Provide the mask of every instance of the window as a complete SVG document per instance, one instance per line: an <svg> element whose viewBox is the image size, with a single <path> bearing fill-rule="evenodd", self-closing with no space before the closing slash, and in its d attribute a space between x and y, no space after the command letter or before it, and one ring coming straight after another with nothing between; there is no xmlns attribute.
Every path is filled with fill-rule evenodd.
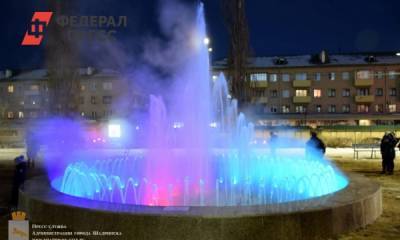
<svg viewBox="0 0 400 240"><path fill-rule="evenodd" d="M321 98L322 94L322 90L320 89L315 89L314 88L313 93L314 98Z"/></svg>
<svg viewBox="0 0 400 240"><path fill-rule="evenodd" d="M346 104L344 105L342 105L342 112L345 113L349 113L350 111L350 105Z"/></svg>
<svg viewBox="0 0 400 240"><path fill-rule="evenodd" d="M279 109L275 106L271 106L270 111L271 113L275 113L279 110L276 109Z"/></svg>
<svg viewBox="0 0 400 240"><path fill-rule="evenodd" d="M80 96L79 98L80 104L84 104L84 96Z"/></svg>
<svg viewBox="0 0 400 240"><path fill-rule="evenodd" d="M256 97L264 97L265 95L265 90L255 90L255 92L254 93Z"/></svg>
<svg viewBox="0 0 400 240"><path fill-rule="evenodd" d="M276 90L272 90L271 93L271 97L275 97L274 98L278 97L278 91Z"/></svg>
<svg viewBox="0 0 400 240"><path fill-rule="evenodd" d="M13 93L14 91L14 86L13 85L9 85L7 89L8 89L8 93Z"/></svg>
<svg viewBox="0 0 400 240"><path fill-rule="evenodd" d="M342 92L342 97L349 97L350 95L350 89L343 89Z"/></svg>
<svg viewBox="0 0 400 240"><path fill-rule="evenodd" d="M85 91L86 88L84 84L83 85L82 83L80 87L81 91Z"/></svg>
<svg viewBox="0 0 400 240"><path fill-rule="evenodd" d="M371 72L366 70L362 70L364 71L358 71L357 74L357 79L370 79L371 77Z"/></svg>
<svg viewBox="0 0 400 240"><path fill-rule="evenodd" d="M103 82L103 90L112 90L112 82Z"/></svg>
<svg viewBox="0 0 400 240"><path fill-rule="evenodd" d="M91 114L92 119L96 119L97 117L97 112L93 111Z"/></svg>
<svg viewBox="0 0 400 240"><path fill-rule="evenodd" d="M271 81L269 82L277 82L278 80L278 75L276 74L270 74L269 80Z"/></svg>
<svg viewBox="0 0 400 240"><path fill-rule="evenodd" d="M288 105L283 105L282 108L282 113L290 113L290 106Z"/></svg>
<svg viewBox="0 0 400 240"><path fill-rule="evenodd" d="M315 81L320 81L321 79L321 73L315 73Z"/></svg>
<svg viewBox="0 0 400 240"><path fill-rule="evenodd" d="M369 105L363 104L359 105L357 105L357 112L360 113L368 113L369 111Z"/></svg>
<svg viewBox="0 0 400 240"><path fill-rule="evenodd" d="M348 72L342 72L342 80L349 80L350 78L350 73Z"/></svg>
<svg viewBox="0 0 400 240"><path fill-rule="evenodd" d="M7 118L9 119L13 119L14 117L14 112L11 112L11 111L7 113Z"/></svg>
<svg viewBox="0 0 400 240"><path fill-rule="evenodd" d="M290 97L290 93L289 90L282 90L282 97L285 98L289 98Z"/></svg>
<svg viewBox="0 0 400 240"><path fill-rule="evenodd" d="M306 107L302 105L298 105L297 107L296 105L296 113L305 113L306 111Z"/></svg>
<svg viewBox="0 0 400 240"><path fill-rule="evenodd" d="M250 80L253 81L267 81L267 73L252 73L254 74L250 74Z"/></svg>
<svg viewBox="0 0 400 240"><path fill-rule="evenodd" d="M305 90L297 89L295 93L296 95L295 96L299 97L303 97L308 96L308 94L307 90Z"/></svg>
<svg viewBox="0 0 400 240"><path fill-rule="evenodd" d="M383 113L383 104L377 104L375 107L375 111L378 113Z"/></svg>
<svg viewBox="0 0 400 240"><path fill-rule="evenodd" d="M389 104L388 107L389 112L392 113L396 112L396 104Z"/></svg>
<svg viewBox="0 0 400 240"><path fill-rule="evenodd" d="M35 84L31 84L33 85L30 85L30 90L33 91L39 91L39 87L40 89L39 85Z"/></svg>
<svg viewBox="0 0 400 240"><path fill-rule="evenodd" d="M383 89L381 88L376 88L375 92L376 94L376 96L383 96Z"/></svg>
<svg viewBox="0 0 400 240"><path fill-rule="evenodd" d="M336 111L336 105L329 105L328 110L329 113L335 113Z"/></svg>
<svg viewBox="0 0 400 240"><path fill-rule="evenodd" d="M103 96L103 104L111 104L112 102L112 96Z"/></svg>
<svg viewBox="0 0 400 240"><path fill-rule="evenodd" d="M369 89L367 88L359 88L361 89L357 89L357 95L362 96L368 96L369 94Z"/></svg>
<svg viewBox="0 0 400 240"><path fill-rule="evenodd" d="M384 72L382 71L378 71L376 74L377 78L379 79L383 79L384 77Z"/></svg>
<svg viewBox="0 0 400 240"><path fill-rule="evenodd" d="M91 104L96 104L96 97L95 96L91 96Z"/></svg>
<svg viewBox="0 0 400 240"><path fill-rule="evenodd" d="M85 112L81 112L81 116L84 117L85 116Z"/></svg>
<svg viewBox="0 0 400 240"><path fill-rule="evenodd" d="M328 89L328 97L335 97L336 95L336 89Z"/></svg>
<svg viewBox="0 0 400 240"><path fill-rule="evenodd" d="M91 91L96 91L97 90L97 86L96 82L92 82L90 85L91 89Z"/></svg>
<svg viewBox="0 0 400 240"><path fill-rule="evenodd" d="M30 112L30 118L38 118L38 112L34 111Z"/></svg>
<svg viewBox="0 0 400 240"><path fill-rule="evenodd" d="M316 111L317 113L321 113L322 111L322 106L320 105L316 105Z"/></svg>
<svg viewBox="0 0 400 240"><path fill-rule="evenodd" d="M397 94L397 89L395 88L391 88L390 91L390 96L396 96Z"/></svg>
<svg viewBox="0 0 400 240"><path fill-rule="evenodd" d="M335 72L331 72L328 74L329 80L333 80L332 81L336 79L336 73Z"/></svg>
<svg viewBox="0 0 400 240"><path fill-rule="evenodd" d="M282 81L285 82L289 82L290 80L290 75L288 74L282 74Z"/></svg>
<svg viewBox="0 0 400 240"><path fill-rule="evenodd" d="M305 73L299 73L295 74L295 80L307 80L307 74Z"/></svg>
<svg viewBox="0 0 400 240"><path fill-rule="evenodd" d="M22 119L23 117L24 119L24 113L21 111L19 111L18 114L18 118Z"/></svg>
<svg viewBox="0 0 400 240"><path fill-rule="evenodd" d="M396 79L397 73L394 71L389 71L389 79L394 80L392 79Z"/></svg>

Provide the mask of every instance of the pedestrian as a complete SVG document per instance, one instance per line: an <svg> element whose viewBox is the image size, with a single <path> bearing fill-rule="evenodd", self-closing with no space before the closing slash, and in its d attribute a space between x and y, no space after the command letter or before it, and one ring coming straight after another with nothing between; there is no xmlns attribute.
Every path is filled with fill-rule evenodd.
<svg viewBox="0 0 400 240"><path fill-rule="evenodd" d="M386 174L386 173L390 175L393 174L394 166L395 152L395 148L397 144L399 141L396 137L395 133L393 132L386 132L381 141L380 147L382 159L382 174Z"/></svg>
<svg viewBox="0 0 400 240"><path fill-rule="evenodd" d="M276 158L276 152L278 145L278 136L275 132L271 132L270 134L270 138L269 143L271 156L272 158Z"/></svg>
<svg viewBox="0 0 400 240"><path fill-rule="evenodd" d="M18 203L18 198L19 190L20 186L24 183L26 179L27 165L26 161L23 155L19 156L14 159L15 167L13 179L12 188L11 204L13 207L17 207Z"/></svg>
<svg viewBox="0 0 400 240"><path fill-rule="evenodd" d="M326 146L324 142L319 138L318 137L316 132L315 131L311 131L310 133L311 137L310 138L306 143L306 156L308 159L313 158L322 158L324 155L326 151Z"/></svg>

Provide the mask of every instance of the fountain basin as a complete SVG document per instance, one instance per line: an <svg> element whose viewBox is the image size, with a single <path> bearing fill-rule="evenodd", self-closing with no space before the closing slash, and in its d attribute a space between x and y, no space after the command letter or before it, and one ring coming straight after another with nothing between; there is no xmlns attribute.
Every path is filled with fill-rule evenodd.
<svg viewBox="0 0 400 240"><path fill-rule="evenodd" d="M54 190L45 177L37 178L27 181L20 191L20 203L21 209L26 211L31 222L45 224L64 224L72 231L104 231L121 232L123 235L115 239L244 239L316 239L327 238L363 227L377 219L382 212L382 198L380 185L362 176L348 173L349 183L346 188L326 196L295 202L253 206L201 207L172 207L142 206L95 201L66 195Z"/></svg>

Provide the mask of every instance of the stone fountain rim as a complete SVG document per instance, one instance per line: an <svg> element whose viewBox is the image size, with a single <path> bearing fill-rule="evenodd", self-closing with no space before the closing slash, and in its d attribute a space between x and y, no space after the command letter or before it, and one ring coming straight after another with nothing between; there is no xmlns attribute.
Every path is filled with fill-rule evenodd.
<svg viewBox="0 0 400 240"><path fill-rule="evenodd" d="M234 206L224 206L220 207L214 206L167 207L157 206L130 205L128 204L112 203L75 197L64 194L52 188L46 176L36 177L28 180L20 190L20 194L24 200L44 202L43 203L73 208L80 208L86 211L145 216L151 216L188 217L219 218L232 218L256 216L290 215L290 214L308 212L330 210L328 209L339 208L359 202L371 197L380 190L380 185L358 174L350 173L346 173L349 183L345 188L327 195L311 199L270 205ZM297 206L296 210L290 210L290 206ZM272 205L276 208L271 210ZM275 206L279 206L278 210Z"/></svg>

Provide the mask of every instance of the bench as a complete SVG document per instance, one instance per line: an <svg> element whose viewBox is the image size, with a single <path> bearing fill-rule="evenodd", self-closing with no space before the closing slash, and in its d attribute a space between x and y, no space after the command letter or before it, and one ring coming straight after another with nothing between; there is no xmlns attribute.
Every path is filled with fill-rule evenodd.
<svg viewBox="0 0 400 240"><path fill-rule="evenodd" d="M377 158L377 152L380 153L380 144L352 144L354 153L353 157L354 159L358 159L359 157L359 152L369 152L371 153L370 157L371 159L376 158Z"/></svg>

